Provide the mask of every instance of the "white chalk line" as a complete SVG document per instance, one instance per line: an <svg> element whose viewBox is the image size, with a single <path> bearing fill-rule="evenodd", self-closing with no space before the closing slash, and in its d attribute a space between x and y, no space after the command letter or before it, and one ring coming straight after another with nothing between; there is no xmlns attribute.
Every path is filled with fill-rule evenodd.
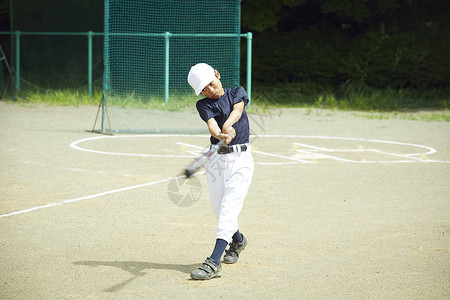
<svg viewBox="0 0 450 300"><path fill-rule="evenodd" d="M400 162L404 162L419 161L424 159L414 157L409 154L404 155L383 151L375 149L334 149L326 148L297 142L293 145L309 148L311 150L304 150L296 149L296 152L309 155L316 158L327 158L339 161L351 163L374 163L387 162L385 161L373 161L362 160L358 161L356 160L346 159L335 156L325 154L321 153L318 153L318 151L331 153L342 152L372 152L396 157L407 158L408 160ZM414 155L420 155L418 154L411 154Z"/></svg>
<svg viewBox="0 0 450 300"><path fill-rule="evenodd" d="M41 209L53 207L85 200L96 198L117 193L131 190L150 186L170 181L171 180L175 180L186 176L182 175L179 176L167 178L160 180L146 183L127 187L108 191L86 196L56 202L30 208L1 215L0 214L0 218L9 217L9 216L18 215L30 212Z"/></svg>
<svg viewBox="0 0 450 300"><path fill-rule="evenodd" d="M290 160L297 162L307 163L311 163L312 162L308 161L291 157L287 156L270 153L260 151L256 150L252 150L252 153L257 153L263 155ZM199 146L180 142L176 142L176 144L187 147L189 147L200 150L205 150L205 149ZM264 162L260 162L255 164L268 165L277 165L294 164L294 162L281 162L275 163ZM191 151L185 151L189 153L195 154L197 152Z"/></svg>
<svg viewBox="0 0 450 300"><path fill-rule="evenodd" d="M202 147L195 145L180 142L176 142L176 144L184 147L188 147L196 149L197 150L183 150L186 152L192 155L192 157L196 157L200 155L203 152L207 150L207 148Z"/></svg>
<svg viewBox="0 0 450 300"><path fill-rule="evenodd" d="M303 163L311 163L311 161L309 161L292 157L288 156L281 155L265 152L257 150L253 150L252 153L255 153L267 156L279 158L290 160Z"/></svg>
<svg viewBox="0 0 450 300"><path fill-rule="evenodd" d="M107 155L126 156L151 157L176 158L192 158L194 155L175 155L153 154L131 153L112 152L95 150L82 147L79 144L89 141L103 139L131 138L154 137L174 137L189 136L193 135L180 135L158 134L154 135L135 135L113 136L98 136L82 139L72 142L69 146L74 149L81 151L94 153ZM195 135L198 136L207 136L205 135Z"/></svg>
<svg viewBox="0 0 450 300"><path fill-rule="evenodd" d="M295 135L261 135L261 137L270 138L303 138L318 139L341 140L354 141L371 142L389 144L406 146L410 146L414 147L421 148L428 150L429 151L425 153L413 154L409 155L419 155L423 154L428 155L435 153L436 151L434 148L422 145L400 142L382 140L372 139L359 138L343 137L318 136Z"/></svg>
<svg viewBox="0 0 450 300"><path fill-rule="evenodd" d="M319 147L300 143L293 143L298 145L310 148L310 151L302 150L295 150L298 152L310 155L317 158L321 157L355 163L400 163L421 161L422 162L427 162L450 163L449 161L422 159L413 157L419 155L429 155L435 153L435 149L427 146L408 143L369 139L357 138L319 136L292 135L259 135L256 137L271 138L303 138L322 139L343 140L373 142L418 147L429 151L425 153L417 153L401 155L374 149L369 149L365 150L406 158L409 160L395 161L362 161L348 160L328 155L317 153L317 151L332 152L344 151L361 152L365 149L344 149L342 150ZM71 143L70 147L76 150L107 155L129 156L152 157L169 157L192 158L198 151L185 151L192 155L168 155L152 154L124 153L100 151L84 148L78 145L84 142L101 139L112 138L131 138L154 137L209 137L209 135L168 134L157 134L153 135L135 135L113 136L97 136L78 140ZM0 218L27 213L37 210L95 198L116 193L154 185L183 177L183 176L172 177L156 181L108 191L87 196L47 204L26 209L1 215ZM303 163L313 163L310 161L301 159L277 154L254 150L253 152L262 155L285 159L291 162L259 162L255 164L263 165L285 165ZM177 142L177 144L194 148L198 150L205 148L194 145L185 143Z"/></svg>
<svg viewBox="0 0 450 300"><path fill-rule="evenodd" d="M420 162L431 162L448 163L450 161L430 160L423 157L428 154L433 154L437 151L433 148L421 145L412 144L395 142L390 142L390 143L424 148L429 151L425 153L420 153L400 154L384 151L376 149L333 149L321 147L316 146L303 143L294 142L293 145L300 146L311 150L304 150L296 149L295 151L300 153L309 155L313 158L327 158L339 161L353 163L397 163ZM383 161L379 160L375 161L371 161L361 160L362 161L346 159L335 156L319 153L319 151L324 152L332 153L341 152L371 152L381 154L388 156L392 156L402 158L406 160L388 161ZM366 140L364 141L381 142L385 142L387 141L371 140ZM422 157L414 157L419 155Z"/></svg>
<svg viewBox="0 0 450 300"><path fill-rule="evenodd" d="M450 163L450 161L425 159L419 158L414 156L430 155L436 153L435 149L427 146L410 143L372 139L345 137L315 136L299 135L254 135L252 139L263 138L294 138L317 139L339 140L367 142L371 142L396 145L416 147L427 150L426 152L420 153L399 154L384 152L385 155L397 156L405 160L375 161L377 163L394 163L417 162L444 163ZM153 154L131 153L123 153L93 150L80 146L81 143L93 140L112 138L127 138L158 137L209 137L209 135L169 134L154 134L150 135L134 135L112 136L96 136L75 141L69 145L70 147L77 150L94 153L108 155L133 156L148 157L175 158L192 158L199 154L196 150L185 152L191 155L175 155ZM297 158L259 151L252 151L262 155L276 157L300 163L311 163L311 161ZM281 165L288 164L285 162L280 162L276 163L270 162L259 162L256 164ZM198 150L204 148L194 145L178 142L179 145L192 147ZM347 162L372 163L372 161L362 162L364 161L347 160ZM316 150L327 149L327 148L308 145L311 147L315 147ZM370 151L374 152L383 153L381 150L371 149ZM328 151L340 151L337 149L328 149ZM360 150L352 149L354 150L345 150L356 152ZM334 156L327 157L331 159L336 156ZM297 143L304 145L308 144Z"/></svg>
<svg viewBox="0 0 450 300"><path fill-rule="evenodd" d="M206 150L204 149L206 148L195 145L185 143L181 142L176 142L176 144L183 146L185 146L193 148L200 150Z"/></svg>

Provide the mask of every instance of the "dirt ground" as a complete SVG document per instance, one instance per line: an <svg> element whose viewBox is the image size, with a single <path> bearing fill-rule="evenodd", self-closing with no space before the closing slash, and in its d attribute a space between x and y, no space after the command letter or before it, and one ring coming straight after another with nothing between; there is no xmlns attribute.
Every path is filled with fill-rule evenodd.
<svg viewBox="0 0 450 300"><path fill-rule="evenodd" d="M84 131L92 128L97 107L50 107L43 105L26 106L0 102L0 299L362 299L450 299L450 122L430 122L394 119L372 119L357 117L352 113L321 110L283 109L250 114L255 171L253 181L240 216L240 228L250 242L236 265L223 265L223 277L203 282L190 280L189 272L200 265L211 253L214 242L216 221L209 202L205 177L202 173L187 181L176 176L208 142L208 137L175 135L106 136Z"/></svg>

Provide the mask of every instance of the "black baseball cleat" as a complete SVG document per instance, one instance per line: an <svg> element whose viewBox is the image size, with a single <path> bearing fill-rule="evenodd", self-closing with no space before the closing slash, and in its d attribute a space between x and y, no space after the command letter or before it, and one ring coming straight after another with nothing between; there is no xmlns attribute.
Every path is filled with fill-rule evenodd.
<svg viewBox="0 0 450 300"><path fill-rule="evenodd" d="M199 280L208 280L217 277L217 278L222 276L222 268L220 264L218 266L212 259L208 257L202 265L202 266L197 269L193 270L190 275L192 279Z"/></svg>
<svg viewBox="0 0 450 300"><path fill-rule="evenodd" d="M230 245L229 250L225 250L225 254L224 257L223 262L227 264L233 264L237 262L241 251L244 250L247 245L247 240L244 235L242 235L243 239L241 243L233 242L232 242L228 245Z"/></svg>

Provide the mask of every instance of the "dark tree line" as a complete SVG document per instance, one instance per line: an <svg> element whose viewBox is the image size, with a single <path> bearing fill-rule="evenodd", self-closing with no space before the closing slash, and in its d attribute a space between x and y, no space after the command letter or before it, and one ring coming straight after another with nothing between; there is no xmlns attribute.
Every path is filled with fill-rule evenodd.
<svg viewBox="0 0 450 300"><path fill-rule="evenodd" d="M450 75L450 1L428 0L277 0L273 1L255 0L242 1L242 30L254 32L254 80L268 83L309 81L321 84L341 85L346 82L361 82L376 88L405 88L448 87Z"/></svg>

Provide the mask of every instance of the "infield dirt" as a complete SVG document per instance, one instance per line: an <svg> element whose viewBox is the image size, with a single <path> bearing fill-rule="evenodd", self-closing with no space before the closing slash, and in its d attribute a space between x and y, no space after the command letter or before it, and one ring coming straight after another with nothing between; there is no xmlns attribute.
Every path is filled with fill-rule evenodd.
<svg viewBox="0 0 450 300"><path fill-rule="evenodd" d="M0 153L0 299L7 299L304 299L450 299L450 122L430 122L395 119L371 119L356 117L353 113L322 110L282 109L250 114L255 171L253 181L240 216L240 230L247 236L249 244L236 265L223 265L223 278L202 282L190 280L189 272L200 265L210 253L214 244L216 220L209 203L205 175L198 174L193 183L175 179L199 149L209 145L206 136L106 136L84 131L92 127L97 108L93 106L63 107L38 105L28 106L0 102L1 149ZM183 206L169 197L171 193L183 197Z"/></svg>

